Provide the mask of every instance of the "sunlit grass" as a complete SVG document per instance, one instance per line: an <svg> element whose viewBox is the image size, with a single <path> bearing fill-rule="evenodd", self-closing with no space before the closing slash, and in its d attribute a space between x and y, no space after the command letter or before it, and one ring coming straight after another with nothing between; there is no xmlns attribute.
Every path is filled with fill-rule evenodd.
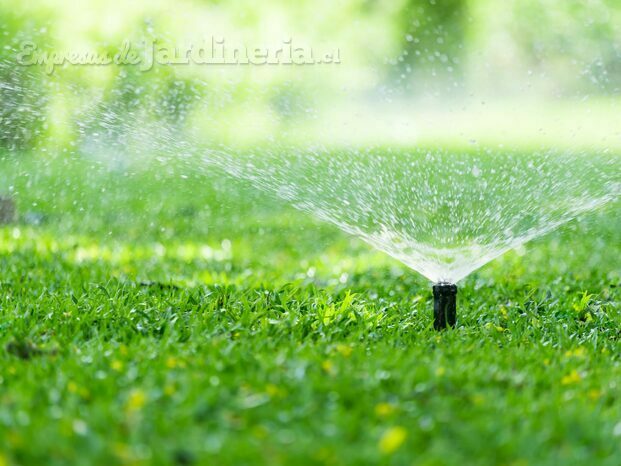
<svg viewBox="0 0 621 466"><path fill-rule="evenodd" d="M4 356L0 361L0 461L18 464L378 464L467 464L475 456L479 463L581 464L596 457L602 464L615 464L620 453L619 346L618 329L621 324L618 203L496 260L460 283L458 328L440 334L432 330L429 283L396 262L241 183L147 171L125 178L108 170L86 171L49 161L35 178L18 176L13 186L22 220L0 228L0 342Z"/></svg>

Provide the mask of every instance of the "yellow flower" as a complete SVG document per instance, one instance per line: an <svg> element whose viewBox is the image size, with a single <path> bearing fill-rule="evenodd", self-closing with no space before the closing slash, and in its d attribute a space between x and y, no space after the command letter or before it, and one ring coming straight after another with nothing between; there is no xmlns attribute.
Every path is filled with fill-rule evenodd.
<svg viewBox="0 0 621 466"><path fill-rule="evenodd" d="M86 399L90 398L90 391L85 387L80 387L78 391L81 397L85 398Z"/></svg>
<svg viewBox="0 0 621 466"><path fill-rule="evenodd" d="M379 442L378 446L381 453L386 454L390 454L394 452L402 446L407 437L407 433L406 429L400 426L396 426L388 429L382 436Z"/></svg>
<svg viewBox="0 0 621 466"><path fill-rule="evenodd" d="M581 381L582 377L580 375L577 371L578 370L573 370L571 373L565 376L561 379L561 384L564 385L568 385L575 384Z"/></svg>
<svg viewBox="0 0 621 466"><path fill-rule="evenodd" d="M350 357L353 351L353 349L348 345L342 344L338 344L336 347L337 352L339 352L342 356L346 358Z"/></svg>
<svg viewBox="0 0 621 466"><path fill-rule="evenodd" d="M588 398L595 401L601 397L602 393L600 390L594 389L590 389L587 394Z"/></svg>
<svg viewBox="0 0 621 466"><path fill-rule="evenodd" d="M133 461L134 457L130 448L128 445L119 442L112 445L112 450L115 455L125 463Z"/></svg>
<svg viewBox="0 0 621 466"><path fill-rule="evenodd" d="M586 349L583 347L579 347L574 350L574 356L579 357L584 357L586 354Z"/></svg>
<svg viewBox="0 0 621 466"><path fill-rule="evenodd" d="M127 400L126 407L126 411L137 411L141 409L145 404L147 400L147 397L143 390L138 389L134 389L130 394Z"/></svg>
<svg viewBox="0 0 621 466"><path fill-rule="evenodd" d="M286 390L274 384L271 383L266 385L265 390L268 396L273 397L271 398L279 397L283 397L287 394Z"/></svg>
<svg viewBox="0 0 621 466"><path fill-rule="evenodd" d="M444 375L446 371L444 367L440 366L435 371L435 375L439 377L443 376Z"/></svg>
<svg viewBox="0 0 621 466"><path fill-rule="evenodd" d="M114 371L119 372L123 370L123 362L119 360L113 360L111 363L111 367Z"/></svg>
<svg viewBox="0 0 621 466"><path fill-rule="evenodd" d="M380 403L375 406L375 414L379 417L385 417L389 416L395 412L395 406L389 403L382 402L384 403Z"/></svg>
<svg viewBox="0 0 621 466"><path fill-rule="evenodd" d="M565 354L566 357L574 357L581 358L585 356L586 352L585 348L583 347L579 347L573 350L568 350Z"/></svg>
<svg viewBox="0 0 621 466"><path fill-rule="evenodd" d="M67 390L71 393L75 393L77 392L79 388L77 384L73 381L69 381L67 385Z"/></svg>
<svg viewBox="0 0 621 466"><path fill-rule="evenodd" d="M173 369L179 365L178 362L178 361L175 357L171 356L170 356L166 359L166 367L170 369Z"/></svg>
<svg viewBox="0 0 621 466"><path fill-rule="evenodd" d="M9 463L7 457L0 453L0 466L8 466Z"/></svg>
<svg viewBox="0 0 621 466"><path fill-rule="evenodd" d="M321 366L323 370L327 373L331 375L334 375L335 373L334 365L331 360L326 360L322 362Z"/></svg>
<svg viewBox="0 0 621 466"><path fill-rule="evenodd" d="M164 388L164 394L168 396L172 396L176 391L176 389L174 385L172 384L167 384Z"/></svg>

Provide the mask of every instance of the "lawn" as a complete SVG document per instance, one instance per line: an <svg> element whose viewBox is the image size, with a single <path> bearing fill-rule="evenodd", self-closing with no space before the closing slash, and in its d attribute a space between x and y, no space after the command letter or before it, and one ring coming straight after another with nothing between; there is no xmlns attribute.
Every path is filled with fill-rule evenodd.
<svg viewBox="0 0 621 466"><path fill-rule="evenodd" d="M133 464L285 465L440 464L618 464L621 456L621 219L618 201L494 261L460 283L457 328L440 333L433 330L429 283L406 267L333 228L219 172L185 172L174 167L105 167L98 161L65 156L11 155L0 159L0 186L14 194L20 215L18 221L0 227L0 465Z"/></svg>

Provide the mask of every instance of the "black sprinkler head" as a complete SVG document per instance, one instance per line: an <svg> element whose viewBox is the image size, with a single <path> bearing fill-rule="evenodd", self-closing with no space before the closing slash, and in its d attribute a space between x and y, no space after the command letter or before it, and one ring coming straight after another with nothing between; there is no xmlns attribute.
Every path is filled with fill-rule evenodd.
<svg viewBox="0 0 621 466"><path fill-rule="evenodd" d="M449 326L454 327L456 323L456 303L457 287L455 284L447 283L438 283L433 285L434 307L434 328L437 330L441 330L446 328Z"/></svg>

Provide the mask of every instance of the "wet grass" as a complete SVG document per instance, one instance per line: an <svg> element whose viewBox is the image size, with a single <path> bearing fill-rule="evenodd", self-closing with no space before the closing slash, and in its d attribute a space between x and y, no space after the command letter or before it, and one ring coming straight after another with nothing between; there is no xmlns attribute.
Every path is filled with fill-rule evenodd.
<svg viewBox="0 0 621 466"><path fill-rule="evenodd" d="M621 449L621 365L621 220L618 203L507 255L467 278L459 291L459 328L441 333L432 330L429 284L389 258L243 185L216 174L88 169L78 163L48 162L33 170L36 160L2 161L1 178L15 195L20 220L0 228L0 464L249 464L336 464L617 464Z"/></svg>

